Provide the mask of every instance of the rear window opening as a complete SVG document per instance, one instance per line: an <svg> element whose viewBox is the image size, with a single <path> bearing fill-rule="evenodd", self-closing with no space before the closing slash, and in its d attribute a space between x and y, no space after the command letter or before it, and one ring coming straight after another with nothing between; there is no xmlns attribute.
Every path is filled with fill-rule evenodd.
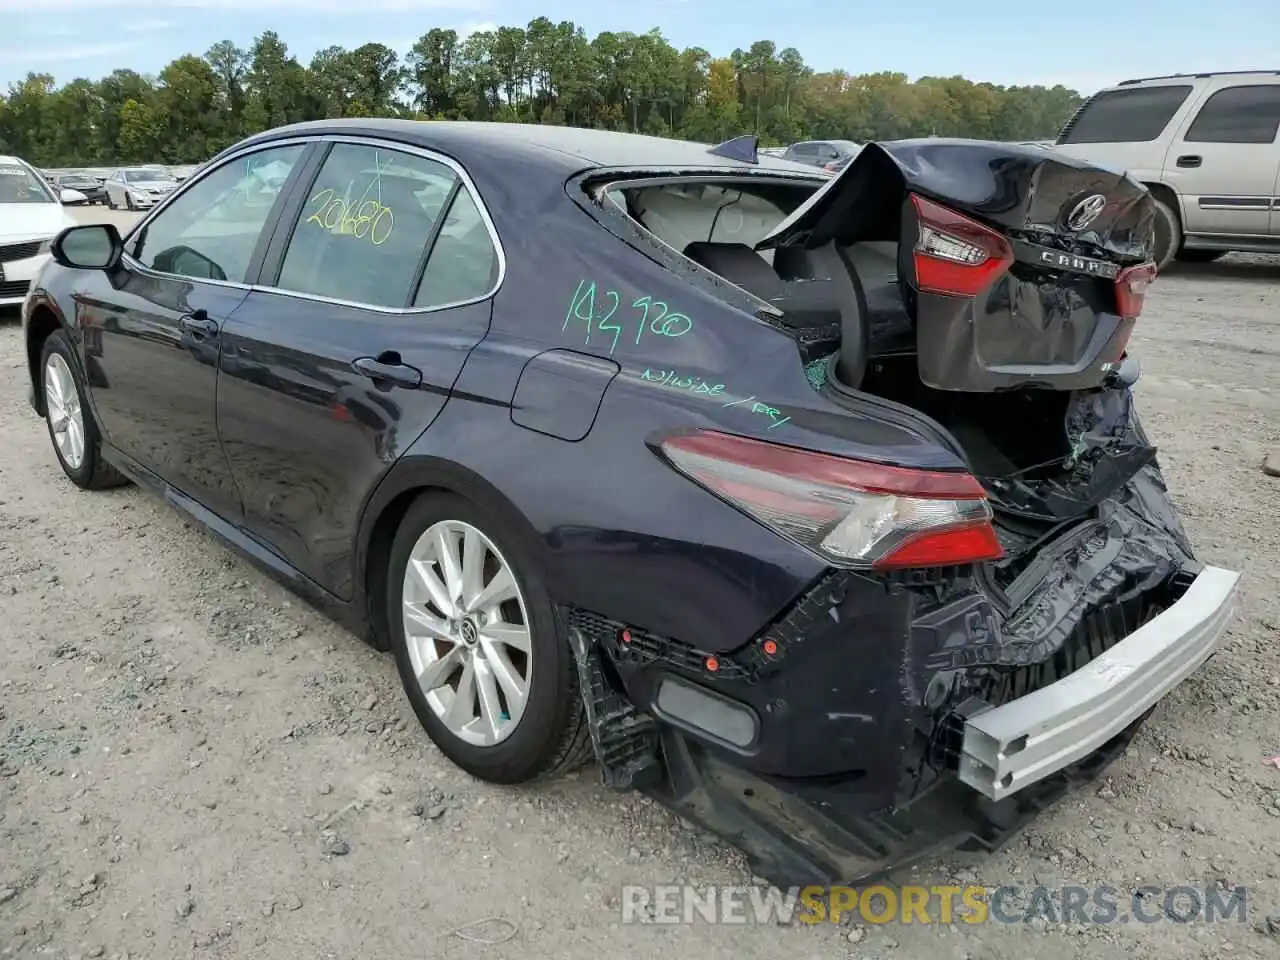
<svg viewBox="0 0 1280 960"><path fill-rule="evenodd" d="M603 196L647 231L681 254L698 262L699 250L709 245L747 249L755 258L773 266L772 250L757 254L751 249L775 228L817 188L818 183L751 182L746 183L730 180L703 181L686 178L676 181L610 187Z"/></svg>
<svg viewBox="0 0 1280 960"><path fill-rule="evenodd" d="M811 347L838 349L843 326L859 298L849 274L856 273L866 301L863 320L870 325L870 337L882 354L914 353L914 333L898 286L897 241L860 243L825 251L808 251L795 246L757 251L753 248L811 196L820 183L711 181L688 180L608 189L603 198L625 213L638 225L676 252L782 313L781 324L802 334Z"/></svg>

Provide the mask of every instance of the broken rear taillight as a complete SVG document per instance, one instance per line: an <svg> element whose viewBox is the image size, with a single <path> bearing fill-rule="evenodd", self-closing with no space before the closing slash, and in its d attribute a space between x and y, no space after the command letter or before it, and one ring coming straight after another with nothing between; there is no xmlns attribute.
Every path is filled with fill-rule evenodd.
<svg viewBox="0 0 1280 960"><path fill-rule="evenodd" d="M1141 314L1144 303L1145 294L1150 284L1156 278L1158 267L1153 263L1146 263L1126 268L1117 275L1115 283L1117 302L1117 309L1120 316L1127 319L1135 319Z"/></svg>
<svg viewBox="0 0 1280 960"><path fill-rule="evenodd" d="M919 219L919 234L913 253L917 288L924 292L966 297L973 297L985 290L1013 264L1014 256L1011 244L1004 236L988 227L917 194L911 194L910 199Z"/></svg>
<svg viewBox="0 0 1280 960"><path fill-rule="evenodd" d="M666 457L677 470L784 537L812 551L828 563L842 567L880 569L939 567L999 558L1004 554L992 525L992 513L981 484L971 474L909 469L835 456L712 431L701 431L667 439L661 446Z"/></svg>

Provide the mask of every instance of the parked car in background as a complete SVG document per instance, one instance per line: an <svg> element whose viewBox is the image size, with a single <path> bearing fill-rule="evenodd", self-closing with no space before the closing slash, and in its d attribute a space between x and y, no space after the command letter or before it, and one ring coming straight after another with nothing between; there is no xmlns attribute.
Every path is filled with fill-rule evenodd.
<svg viewBox="0 0 1280 960"><path fill-rule="evenodd" d="M0 155L0 308L22 303L31 283L48 261L51 241L60 231L76 222L63 208L64 203L85 202L84 194L69 190L60 191L48 183L40 172L17 157Z"/></svg>
<svg viewBox="0 0 1280 960"><path fill-rule="evenodd" d="M102 183L90 175L81 173L67 173L55 177L55 183L57 187L75 190L81 193L86 197L86 201L91 204L106 202L106 192Z"/></svg>
<svg viewBox="0 0 1280 960"><path fill-rule="evenodd" d="M258 134L225 151L121 236L111 223L66 230L24 308L23 340L32 401L68 481L84 489L139 482L394 654L408 702L440 751L474 776L505 784L552 776L595 756L608 785L641 791L748 850L755 873L779 884L855 882L962 836L992 846L1117 755L1162 698L1213 654L1233 614L1239 575L1197 562L1135 409L1129 341L1155 268L1148 260L1153 198L1136 180L1048 150L942 138L869 145L838 175L757 155L753 137L717 146L552 125L356 119L303 123Z"/></svg>
<svg viewBox="0 0 1280 960"><path fill-rule="evenodd" d="M1054 150L1115 169L1123 169L1148 186L1157 202L1156 261L1162 268L1175 259L1205 263L1233 250L1280 254L1280 71L1182 74L1131 80L1100 92L1087 100L1060 132Z"/></svg>
<svg viewBox="0 0 1280 960"><path fill-rule="evenodd" d="M847 140L817 140L797 142L788 147L782 155L783 159L808 165L820 167L833 171L840 169L861 150L861 145Z"/></svg>
<svg viewBox="0 0 1280 960"><path fill-rule="evenodd" d="M122 207L129 210L148 209L172 192L179 184L164 167L132 167L114 170L104 183L107 206L114 209Z"/></svg>
<svg viewBox="0 0 1280 960"><path fill-rule="evenodd" d="M168 170L174 180L180 183L190 178L198 168L198 165L178 165L168 167Z"/></svg>

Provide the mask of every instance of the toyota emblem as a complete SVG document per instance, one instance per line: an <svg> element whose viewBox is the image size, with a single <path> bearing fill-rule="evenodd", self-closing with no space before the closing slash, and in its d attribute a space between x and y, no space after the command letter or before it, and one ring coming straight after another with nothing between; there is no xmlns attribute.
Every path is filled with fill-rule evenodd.
<svg viewBox="0 0 1280 960"><path fill-rule="evenodd" d="M1086 228L1100 215L1107 203L1106 196L1099 194L1094 194L1080 201L1069 213L1065 222L1067 228L1073 232L1077 232Z"/></svg>

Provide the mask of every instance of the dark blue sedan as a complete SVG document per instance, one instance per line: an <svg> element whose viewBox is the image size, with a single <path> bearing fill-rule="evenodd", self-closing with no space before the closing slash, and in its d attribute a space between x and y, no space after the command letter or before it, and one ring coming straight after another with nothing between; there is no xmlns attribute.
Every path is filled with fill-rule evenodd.
<svg viewBox="0 0 1280 960"><path fill-rule="evenodd" d="M997 843L1071 784L1098 772L1161 698L1212 654L1233 611L1237 575L1196 562L1132 403L1138 365L1128 346L1149 282L1154 203L1140 183L1068 158L1015 145L935 139L866 145L837 175L759 155L749 136L717 147L608 132L525 125L348 120L285 126L226 150L150 210L124 238L104 224L65 229L23 308L32 397L66 477L83 489L133 482L156 492L396 658L408 698L432 741L467 772L496 783L528 782L594 758L610 786L639 789L747 849L759 873L783 883L856 881L943 842Z"/></svg>

